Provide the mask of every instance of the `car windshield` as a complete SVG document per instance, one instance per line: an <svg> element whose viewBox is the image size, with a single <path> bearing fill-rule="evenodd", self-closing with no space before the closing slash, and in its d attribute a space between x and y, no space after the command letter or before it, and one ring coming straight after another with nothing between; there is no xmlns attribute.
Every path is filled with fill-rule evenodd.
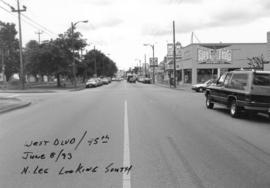
<svg viewBox="0 0 270 188"><path fill-rule="evenodd" d="M254 85L265 86L269 86L270 88L270 74L266 74L256 73L254 75L254 79L253 81Z"/></svg>
<svg viewBox="0 0 270 188"><path fill-rule="evenodd" d="M213 79L209 79L211 80L206 80L208 81L204 82L204 84L208 85L212 83L213 81Z"/></svg>

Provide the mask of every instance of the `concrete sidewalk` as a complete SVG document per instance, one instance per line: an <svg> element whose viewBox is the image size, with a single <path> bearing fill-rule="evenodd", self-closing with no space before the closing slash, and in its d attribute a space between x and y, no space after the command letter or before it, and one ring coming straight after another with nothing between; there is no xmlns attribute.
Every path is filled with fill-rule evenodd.
<svg viewBox="0 0 270 188"><path fill-rule="evenodd" d="M175 86L171 86L170 88L170 85L166 83L164 83L156 82L155 85L168 88L173 89L187 91L192 91L191 87L192 88L193 87L189 84L180 84L176 85L176 88L173 87Z"/></svg>
<svg viewBox="0 0 270 188"><path fill-rule="evenodd" d="M18 109L26 107L30 105L31 103L32 102L24 101L23 101L17 98L8 98L0 97L0 114L3 113Z"/></svg>

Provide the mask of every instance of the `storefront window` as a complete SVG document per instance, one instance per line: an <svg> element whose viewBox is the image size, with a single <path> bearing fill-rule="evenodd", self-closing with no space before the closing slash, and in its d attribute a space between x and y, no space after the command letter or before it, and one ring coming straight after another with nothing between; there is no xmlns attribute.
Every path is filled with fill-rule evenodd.
<svg viewBox="0 0 270 188"><path fill-rule="evenodd" d="M197 83L203 83L207 81L208 80L212 79L216 79L217 77L217 71L218 73L217 69L198 69L197 72Z"/></svg>
<svg viewBox="0 0 270 188"><path fill-rule="evenodd" d="M184 83L192 83L192 69L185 69L184 72Z"/></svg>
<svg viewBox="0 0 270 188"><path fill-rule="evenodd" d="M178 70L176 71L177 75L177 81L180 82L182 81L182 70Z"/></svg>

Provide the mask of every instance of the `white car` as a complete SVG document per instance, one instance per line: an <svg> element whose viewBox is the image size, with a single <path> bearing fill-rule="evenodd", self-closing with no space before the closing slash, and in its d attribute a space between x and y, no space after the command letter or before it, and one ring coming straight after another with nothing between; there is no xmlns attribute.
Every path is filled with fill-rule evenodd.
<svg viewBox="0 0 270 188"><path fill-rule="evenodd" d="M86 88L97 87L98 86L98 82L97 79L92 78L90 79L86 82L86 87L85 85Z"/></svg>
<svg viewBox="0 0 270 188"><path fill-rule="evenodd" d="M206 82L199 84L192 85L192 90L196 91L197 92L201 92L205 91L206 87L207 87L212 84L215 80L211 79L209 80L206 81Z"/></svg>

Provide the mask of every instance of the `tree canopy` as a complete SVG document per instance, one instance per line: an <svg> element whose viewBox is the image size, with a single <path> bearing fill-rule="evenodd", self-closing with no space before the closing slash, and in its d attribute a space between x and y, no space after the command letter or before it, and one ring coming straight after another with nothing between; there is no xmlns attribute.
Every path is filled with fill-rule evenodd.
<svg viewBox="0 0 270 188"><path fill-rule="evenodd" d="M70 27L65 33L60 34L57 38L41 44L34 40L29 41L26 45L23 51L24 61L25 73L29 75L33 75L34 77L46 75L47 76L56 77L58 81L58 86L61 86L60 77L64 76L68 78L72 81L73 77L72 74L73 58L75 59L76 71L76 75L84 80L95 75L96 72L98 76L113 76L117 70L116 64L102 52L97 50L92 50L83 55L82 52L87 46L87 40L83 38L82 34L80 32L72 31ZM19 43L17 37L16 39L17 32L14 24L0 22L0 52L4 50L5 54L5 73L9 79L13 73L18 73L20 69L19 58Z"/></svg>
<svg viewBox="0 0 270 188"><path fill-rule="evenodd" d="M4 55L4 59L5 73L8 81L14 73L18 73L20 68L19 59L19 42L17 38L16 39L17 32L15 28L15 24L9 23L5 23L0 21L0 55ZM2 71L2 62L0 66L1 68Z"/></svg>

